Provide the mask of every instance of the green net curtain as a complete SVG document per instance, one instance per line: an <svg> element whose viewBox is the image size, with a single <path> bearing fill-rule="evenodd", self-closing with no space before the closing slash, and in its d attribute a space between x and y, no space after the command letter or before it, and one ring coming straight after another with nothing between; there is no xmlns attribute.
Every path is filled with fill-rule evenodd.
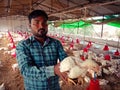
<svg viewBox="0 0 120 90"><path fill-rule="evenodd" d="M114 26L120 28L120 20L116 21L113 21L108 23L108 25Z"/></svg>
<svg viewBox="0 0 120 90"><path fill-rule="evenodd" d="M60 27L65 28L83 28L92 24L88 23L87 23L83 21L79 21L77 22L69 23L65 23L60 26Z"/></svg>

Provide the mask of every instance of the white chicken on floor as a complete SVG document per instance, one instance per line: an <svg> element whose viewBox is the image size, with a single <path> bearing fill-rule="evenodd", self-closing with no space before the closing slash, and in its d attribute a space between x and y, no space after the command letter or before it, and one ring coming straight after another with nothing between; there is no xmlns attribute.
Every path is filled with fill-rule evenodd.
<svg viewBox="0 0 120 90"><path fill-rule="evenodd" d="M3 82L0 86L0 90L5 90L5 87Z"/></svg>
<svg viewBox="0 0 120 90"><path fill-rule="evenodd" d="M91 69L96 72L98 71L98 64L94 61L90 59L88 59L84 61L83 61L78 58L71 56L70 56L66 58L60 63L60 71L63 72L67 72L68 78L68 83L71 82L75 85L77 84L71 79L74 79L79 78L77 79L78 81L76 82L81 82L81 84L83 84L83 80L86 75L88 71L88 69Z"/></svg>

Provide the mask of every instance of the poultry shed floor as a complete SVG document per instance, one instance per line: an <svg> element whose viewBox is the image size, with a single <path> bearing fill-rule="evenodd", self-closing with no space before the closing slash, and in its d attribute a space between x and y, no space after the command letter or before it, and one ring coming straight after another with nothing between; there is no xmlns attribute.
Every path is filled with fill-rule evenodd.
<svg viewBox="0 0 120 90"><path fill-rule="evenodd" d="M5 86L5 90L24 90L24 88L22 76L21 76L19 71L17 70L18 71L13 71L12 67L13 66L11 65L16 63L16 58L11 56L10 54L6 53L4 53L4 50L0 50L0 58L2 66L0 66L0 86L3 82ZM9 43L7 38L3 38L1 39L0 40L0 47L7 47L8 42Z"/></svg>
<svg viewBox="0 0 120 90"><path fill-rule="evenodd" d="M5 86L5 90L24 90L23 79L19 71L20 70L14 71L13 71L12 67L13 66L11 65L16 63L16 58L11 56L10 54L6 53L4 53L4 50L0 50L0 59L2 66L0 66L0 86L3 82ZM112 81L107 85L101 86L101 90L120 90L120 82L118 78L113 76L104 76L104 78L108 79L106 80ZM88 84L82 85L84 86L76 85L77 86L63 84L61 87L62 90L86 90L86 88ZM8 47L7 45L9 42L7 38L4 37L0 39L0 47ZM10 51L10 48L9 49Z"/></svg>

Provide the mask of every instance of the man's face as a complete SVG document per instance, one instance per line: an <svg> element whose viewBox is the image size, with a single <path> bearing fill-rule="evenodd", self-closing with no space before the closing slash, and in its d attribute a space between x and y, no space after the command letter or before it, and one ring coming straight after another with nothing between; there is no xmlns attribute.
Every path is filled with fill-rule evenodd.
<svg viewBox="0 0 120 90"><path fill-rule="evenodd" d="M48 31L48 28L47 19L41 16L34 18L31 19L30 27L32 30L32 32L35 37L39 37L44 38L46 35Z"/></svg>

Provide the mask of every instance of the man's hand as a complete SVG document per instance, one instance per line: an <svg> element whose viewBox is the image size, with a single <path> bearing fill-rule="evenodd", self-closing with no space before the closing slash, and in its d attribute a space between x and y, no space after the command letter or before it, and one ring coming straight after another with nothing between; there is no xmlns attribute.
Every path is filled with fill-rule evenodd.
<svg viewBox="0 0 120 90"><path fill-rule="evenodd" d="M55 65L54 68L54 73L60 77L65 83L67 83L67 79L68 77L66 72L62 72L61 74L60 70L59 66L60 68L60 63L59 63Z"/></svg>

